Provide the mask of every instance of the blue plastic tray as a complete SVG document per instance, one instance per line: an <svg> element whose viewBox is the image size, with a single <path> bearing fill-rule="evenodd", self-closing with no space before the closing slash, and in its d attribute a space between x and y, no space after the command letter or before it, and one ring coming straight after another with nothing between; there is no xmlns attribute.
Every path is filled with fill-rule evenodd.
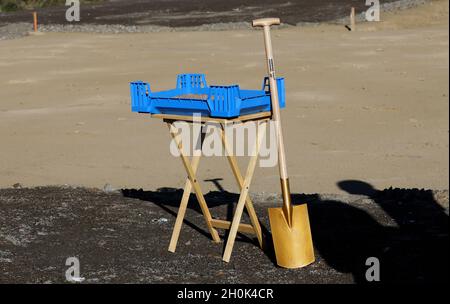
<svg viewBox="0 0 450 304"><path fill-rule="evenodd" d="M181 74L177 76L177 85L175 89L157 92L151 92L149 84L142 81L130 82L131 100L132 112L159 114L191 115L195 113L200 113L204 116L226 118L231 118L243 115L267 111L271 111L271 101L268 80L267 76L264 78L261 90L241 90L238 85L220 86L212 85L208 87L204 74ZM284 78L277 78L280 108L285 108L285 95Z"/></svg>

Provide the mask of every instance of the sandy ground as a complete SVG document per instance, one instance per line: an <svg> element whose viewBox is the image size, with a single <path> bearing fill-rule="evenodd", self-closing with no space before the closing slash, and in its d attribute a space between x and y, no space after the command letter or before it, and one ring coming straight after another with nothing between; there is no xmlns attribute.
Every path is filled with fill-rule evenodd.
<svg viewBox="0 0 450 304"><path fill-rule="evenodd" d="M137 79L148 80L155 91L174 87L177 73L206 72L209 83L224 84L238 83L245 88L259 88L265 72L262 33L257 31L227 31L223 32L188 32L104 35L83 33L48 33L0 43L0 187L9 187L15 183L26 185L72 184L101 187L106 183L119 187L154 189L161 187L180 187L184 184L185 174L180 161L169 154L169 136L165 124L146 115L131 113L128 82ZM350 179L366 181L379 190L390 186L448 189L448 113L449 109L448 84L448 1L436 1L423 7L381 16L384 22L360 25L357 32L348 32L342 26L293 27L272 32L279 75L286 77L287 109L283 112L288 164L293 192L314 193L334 193L340 191L337 182ZM204 179L222 178L221 186L233 192L235 184L225 159L211 159L202 160L198 174ZM277 169L258 168L252 187L253 192L277 192L279 188ZM215 190L215 186L207 181L203 187Z"/></svg>

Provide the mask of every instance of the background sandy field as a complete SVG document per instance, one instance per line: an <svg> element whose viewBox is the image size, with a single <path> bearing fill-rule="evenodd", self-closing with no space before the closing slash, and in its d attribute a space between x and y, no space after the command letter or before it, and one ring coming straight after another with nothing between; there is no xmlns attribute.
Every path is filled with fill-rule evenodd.
<svg viewBox="0 0 450 304"><path fill-rule="evenodd" d="M26 186L60 184L70 184L99 187L107 183L117 187L156 189L160 187L183 187L185 175L181 162L169 154L169 136L165 124L146 115L131 113L128 82L139 79L150 82L153 91L174 88L177 74L190 72L205 73L210 84L239 84L244 88L259 88L265 74L262 33L258 31L224 31L220 32L187 32L132 34L47 33L15 40L0 41L0 187L11 187L15 182ZM430 5L394 14L382 15L383 23L359 25L357 32L349 32L340 26L294 27L273 31L273 39L278 75L286 78L287 107L283 114L288 164L293 192L315 193L333 193L341 191L335 183L351 179L366 181L376 188L394 187L448 189L448 59L448 1L437 1ZM221 183L225 190L235 191L235 184L225 158L202 159L199 172L202 179L224 178ZM252 192L279 192L277 168L258 168L251 188ZM212 183L206 181L204 189L216 189Z"/></svg>

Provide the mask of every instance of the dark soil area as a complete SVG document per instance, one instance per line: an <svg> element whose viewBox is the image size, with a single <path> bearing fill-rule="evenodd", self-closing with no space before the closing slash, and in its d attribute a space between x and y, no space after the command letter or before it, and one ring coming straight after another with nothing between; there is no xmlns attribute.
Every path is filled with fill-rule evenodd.
<svg viewBox="0 0 450 304"><path fill-rule="evenodd" d="M111 24L134 25L152 25L176 27L198 26L205 24L240 22L249 22L253 19L257 18L278 16L285 23L293 25L302 22L321 22L333 20L348 16L353 5L358 13L366 10L365 1L361 0L299 0L279 1L255 0L244 1L240 0L192 0L188 1L182 0L129 0L125 1L111 0L95 4L81 4L81 24ZM66 6L37 9L40 24L67 24L65 17ZM0 25L8 23L27 22L32 22L30 11L19 11L21 12L0 13ZM396 0L382 0L383 5Z"/></svg>
<svg viewBox="0 0 450 304"><path fill-rule="evenodd" d="M79 257L84 283L345 283L365 283L366 262L367 257L377 257L380 261L381 283L448 283L448 191L430 191L414 189L390 189L379 191L372 189L370 185L359 181L344 181L339 184L350 195L294 195L294 202L308 203L317 261L304 269L288 270L277 267L274 260L269 231L267 208L276 205L273 198L255 196L256 209L264 228L267 247L265 251L260 250L252 236L238 235L230 263L224 263L221 259L225 243L216 244L212 242L193 194L175 254L167 250L182 190L178 189L160 189L156 191L128 190L107 193L101 190L66 187L44 187L29 189L0 189L0 283L64 283L67 257ZM225 192L211 192L205 196L215 218L231 218L238 194Z"/></svg>

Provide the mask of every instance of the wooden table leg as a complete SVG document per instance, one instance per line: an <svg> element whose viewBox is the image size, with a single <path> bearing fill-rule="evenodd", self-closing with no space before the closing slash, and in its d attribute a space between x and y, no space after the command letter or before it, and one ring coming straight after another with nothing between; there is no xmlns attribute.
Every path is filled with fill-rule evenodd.
<svg viewBox="0 0 450 304"><path fill-rule="evenodd" d="M167 124L169 128L170 133L176 144L180 153L181 158L191 184L194 189L195 194L200 206L205 220L209 231L211 235L214 242L220 242L220 238L216 229L211 225L212 218L202 192L200 185L197 180L195 172L188 158L184 153L182 143L176 128L172 123L168 122Z"/></svg>
<svg viewBox="0 0 450 304"><path fill-rule="evenodd" d="M184 188L183 194L177 215L170 242L168 251L175 252L182 225L185 215L190 196L192 189L192 185L188 177L187 179ZM193 155L191 164L193 172L196 173L198 166L201 155Z"/></svg>
<svg viewBox="0 0 450 304"><path fill-rule="evenodd" d="M242 191L244 182L242 175L233 152L231 149L229 144L226 138L225 131L225 125L221 123L221 129L222 127L221 134L222 142L224 146L227 158L230 165L232 169L233 174L235 177L240 191ZM245 206L248 212L251 223L253 227L259 243L261 249L263 245L262 233L260 224L257 216L251 199L249 195L246 195ZM264 128L267 126L264 122Z"/></svg>
<svg viewBox="0 0 450 304"><path fill-rule="evenodd" d="M189 200L192 189L192 185L188 177L185 183L183 194L178 211L171 238L168 251L175 252L180 233L182 225L185 215ZM199 163L201 155L201 148L204 141L201 140L200 149L195 151L192 157L191 161L193 172L196 173ZM201 130L200 128L200 134ZM201 138L201 133L200 137Z"/></svg>
<svg viewBox="0 0 450 304"><path fill-rule="evenodd" d="M245 177L242 184L242 189L233 219L230 230L225 249L223 257L223 261L229 262L237 233L239 226L242 214L248 194L251 182L258 158L258 156L262 138L263 138L265 131L265 126L261 129L259 123L257 123L257 137L253 153L250 160L246 173Z"/></svg>

